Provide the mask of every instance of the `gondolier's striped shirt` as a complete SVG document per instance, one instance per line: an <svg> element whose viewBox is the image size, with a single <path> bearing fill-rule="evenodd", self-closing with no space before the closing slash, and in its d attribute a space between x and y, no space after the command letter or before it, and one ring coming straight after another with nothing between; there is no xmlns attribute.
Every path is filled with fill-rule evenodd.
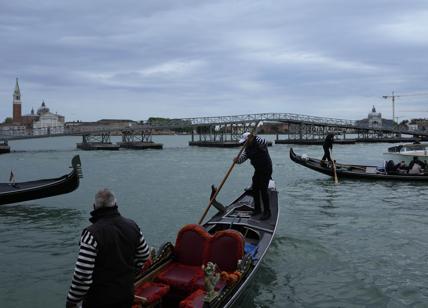
<svg viewBox="0 0 428 308"><path fill-rule="evenodd" d="M76 264L71 286L67 298L68 301L76 303L81 302L88 291L92 283L92 277L97 255L97 243L95 239L87 229L83 231L80 241L80 248L78 258ZM134 262L137 268L141 268L149 257L149 248L143 236L140 231L141 235Z"/></svg>
<svg viewBox="0 0 428 308"><path fill-rule="evenodd" d="M255 136L254 141L252 141L262 146L267 146L267 141L264 139L257 136ZM238 164L240 164L244 162L248 159L247 152L245 149L242 154L240 156L237 161Z"/></svg>

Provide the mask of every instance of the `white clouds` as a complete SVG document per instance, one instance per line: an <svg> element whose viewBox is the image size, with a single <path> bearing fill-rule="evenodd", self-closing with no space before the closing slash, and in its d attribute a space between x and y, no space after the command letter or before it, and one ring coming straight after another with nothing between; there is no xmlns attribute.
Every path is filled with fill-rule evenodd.
<svg viewBox="0 0 428 308"><path fill-rule="evenodd" d="M302 66L303 69L308 66L313 69L332 70L330 69L348 71L358 73L374 73L380 69L376 67L368 64L351 61L341 60L315 53L308 52L288 51L278 52L261 51L247 54L249 60L281 65L287 65Z"/></svg>
<svg viewBox="0 0 428 308"><path fill-rule="evenodd" d="M188 61L172 61L164 63L154 66L143 69L138 72L146 77L157 75L167 75L169 76L173 75L178 77L190 74L194 72L203 66L205 62L198 60L192 60Z"/></svg>
<svg viewBox="0 0 428 308"><path fill-rule="evenodd" d="M403 42L409 44L413 44L428 45L428 10L423 10L425 11L412 12L412 14L407 14L403 16L399 16L393 20L388 20L388 22L384 24L379 25L378 29L379 35L385 35L389 39L393 40L397 42Z"/></svg>
<svg viewBox="0 0 428 308"><path fill-rule="evenodd" d="M41 4L18 1L0 4L0 102L0 121L10 114L10 106L15 77L20 77L21 89L25 98L24 105L43 98L69 119L94 120L103 117L121 117L143 119L153 115L175 117L268 112L298 112L354 119L366 114L379 97L392 91L408 93L426 91L428 61L426 57L428 3L417 1L411 6L400 1L346 1L346 5L338 1L202 1L194 0L172 1L77 1L70 2L46 1ZM78 110L86 110L80 117ZM117 111L119 99L122 107Z"/></svg>

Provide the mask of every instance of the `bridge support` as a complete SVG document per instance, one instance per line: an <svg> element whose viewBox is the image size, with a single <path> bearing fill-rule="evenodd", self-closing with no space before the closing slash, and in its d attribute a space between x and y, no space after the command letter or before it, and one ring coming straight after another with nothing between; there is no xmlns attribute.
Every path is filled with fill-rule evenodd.
<svg viewBox="0 0 428 308"><path fill-rule="evenodd" d="M152 140L152 130L150 129L139 131L132 131L130 130L122 131L122 142L118 143L121 148L141 150L144 149L162 149L164 144L158 143L154 143Z"/></svg>
<svg viewBox="0 0 428 308"><path fill-rule="evenodd" d="M110 135L109 131L108 133L102 133L98 135L94 135L86 134L82 135L82 143L77 143L77 147L78 149L87 150L119 150L119 145L115 144L112 144L110 136Z"/></svg>

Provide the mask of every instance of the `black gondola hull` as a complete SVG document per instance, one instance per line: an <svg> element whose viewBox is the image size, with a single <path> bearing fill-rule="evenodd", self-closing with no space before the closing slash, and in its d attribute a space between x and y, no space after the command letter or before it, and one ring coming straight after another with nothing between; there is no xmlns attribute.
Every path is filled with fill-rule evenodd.
<svg viewBox="0 0 428 308"><path fill-rule="evenodd" d="M81 171L80 160L78 156L73 157L73 169L69 174L56 178L25 182L18 182L12 185L11 183L0 183L0 205L14 203L43 198L64 194L71 192L78 188L82 175Z"/></svg>
<svg viewBox="0 0 428 308"><path fill-rule="evenodd" d="M376 172L376 166L354 165L340 164L336 163L336 172L339 179L343 178L352 179L382 180L395 181L427 182L428 182L428 174L420 175L396 174L387 174L384 172ZM303 158L295 153L291 147L290 149L290 159L296 163L320 173L330 176L334 176L332 167L322 165L320 160L312 158ZM367 172L367 170L372 170L371 172Z"/></svg>

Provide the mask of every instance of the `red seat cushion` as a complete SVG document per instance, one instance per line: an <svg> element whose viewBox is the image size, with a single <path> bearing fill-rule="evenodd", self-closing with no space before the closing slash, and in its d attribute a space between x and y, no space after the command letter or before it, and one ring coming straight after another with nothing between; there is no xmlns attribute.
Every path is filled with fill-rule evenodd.
<svg viewBox="0 0 428 308"><path fill-rule="evenodd" d="M177 236L175 248L174 249L175 261L187 265L196 266L200 266L203 264L204 258L206 251L211 235L203 228L199 225L194 224L190 224L183 227L179 232Z"/></svg>
<svg viewBox="0 0 428 308"><path fill-rule="evenodd" d="M203 276L203 272L200 266L191 266L175 262L173 262L169 265L159 274L157 275L156 280L162 283L168 284L170 286L179 289L189 291L193 290L192 284L200 277Z"/></svg>
<svg viewBox="0 0 428 308"><path fill-rule="evenodd" d="M244 252L244 239L241 233L234 230L225 230L214 233L215 234L211 240L207 250L206 257L203 263L211 262L215 263L218 267L220 271L224 271L231 272L235 271L237 267L238 260L243 258Z"/></svg>
<svg viewBox="0 0 428 308"><path fill-rule="evenodd" d="M180 308L202 308L204 303L203 298L204 300L205 293L203 290L199 289L198 289L186 298L180 302L179 307Z"/></svg>
<svg viewBox="0 0 428 308"><path fill-rule="evenodd" d="M146 298L149 305L150 304L156 302L159 300L169 292L170 288L169 286L164 284L153 282L146 282L136 288L135 291L135 295L137 295Z"/></svg>

